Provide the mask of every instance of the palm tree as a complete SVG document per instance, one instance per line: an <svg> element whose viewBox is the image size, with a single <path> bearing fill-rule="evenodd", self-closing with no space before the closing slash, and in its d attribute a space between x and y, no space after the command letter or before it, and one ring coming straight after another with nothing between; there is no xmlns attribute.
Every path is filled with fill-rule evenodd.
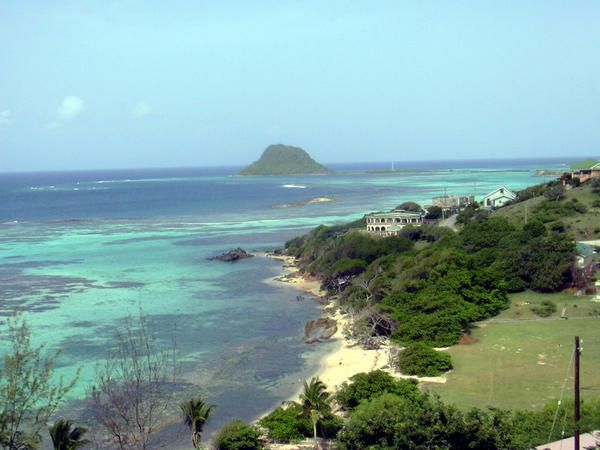
<svg viewBox="0 0 600 450"><path fill-rule="evenodd" d="M76 450L90 443L88 439L83 439L83 435L87 432L87 428L81 427L73 427L72 421L66 420L58 420L49 428L49 432L52 439L54 450Z"/></svg>
<svg viewBox="0 0 600 450"><path fill-rule="evenodd" d="M200 449L200 442L201 435L204 426L207 422L214 408L214 405L208 405L203 397L196 397L186 401L182 402L180 406L183 413L185 425L192 431L192 443L195 449Z"/></svg>
<svg viewBox="0 0 600 450"><path fill-rule="evenodd" d="M300 396L300 405L302 409L302 416L310 419L313 426L313 431L315 444L315 448L317 448L317 424L322 417L331 411L331 398L326 389L326 385L317 377L313 377L308 383L304 381L304 392Z"/></svg>

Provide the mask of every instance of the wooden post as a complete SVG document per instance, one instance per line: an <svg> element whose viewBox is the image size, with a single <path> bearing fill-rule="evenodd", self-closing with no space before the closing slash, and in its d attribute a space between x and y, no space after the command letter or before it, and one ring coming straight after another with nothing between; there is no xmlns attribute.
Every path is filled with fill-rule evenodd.
<svg viewBox="0 0 600 450"><path fill-rule="evenodd" d="M574 401L574 450L580 450L580 433L579 429L580 411L580 355L581 351L580 346L580 340L579 336L575 336L575 358Z"/></svg>

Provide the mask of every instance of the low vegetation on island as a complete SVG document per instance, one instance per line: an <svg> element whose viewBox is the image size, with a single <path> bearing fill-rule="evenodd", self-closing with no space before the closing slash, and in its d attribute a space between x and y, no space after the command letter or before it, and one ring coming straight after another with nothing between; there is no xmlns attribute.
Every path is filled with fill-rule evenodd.
<svg viewBox="0 0 600 450"><path fill-rule="evenodd" d="M241 175L253 175L260 176L283 175L301 175L324 174L330 173L329 169L315 161L306 151L299 147L278 144L276 145L271 145L265 149L260 159L256 161L238 173Z"/></svg>

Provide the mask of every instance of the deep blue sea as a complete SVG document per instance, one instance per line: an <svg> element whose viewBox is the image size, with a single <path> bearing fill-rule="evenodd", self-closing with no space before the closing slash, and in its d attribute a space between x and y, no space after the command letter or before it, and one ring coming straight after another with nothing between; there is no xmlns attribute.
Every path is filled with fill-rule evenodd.
<svg viewBox="0 0 600 450"><path fill-rule="evenodd" d="M502 185L515 190L545 181L536 175L538 170L567 170L568 160L503 160L394 163L395 173L365 173L369 170L390 169L390 163L331 165L335 174L323 176L265 177L236 177L237 167L0 174L0 321L17 310L25 312L36 343L46 343L48 350L61 349L58 374L69 377L82 367L81 377L70 398L73 403L65 411L77 411L85 421L85 397L94 379L96 365L103 360L128 315L135 315L141 306L149 320L151 332L160 345L169 346L175 341L184 368L177 389L181 398L201 393L218 407L207 429L209 433L235 417L250 421L295 393L303 380L318 369L319 360L332 345L306 346L301 339L306 321L321 316L320 306L314 301L297 302L294 289L264 282L280 273L280 263L262 256L230 264L206 259L238 245L254 253L270 250L322 223L330 224L353 220L368 212L389 209L408 199L427 205L433 196L444 194L475 194L478 198ZM169 448L187 447L188 435L170 426L165 435L177 436ZM0 355L8 351L4 324L1 325ZM329 198L330 202L310 202L318 198Z"/></svg>

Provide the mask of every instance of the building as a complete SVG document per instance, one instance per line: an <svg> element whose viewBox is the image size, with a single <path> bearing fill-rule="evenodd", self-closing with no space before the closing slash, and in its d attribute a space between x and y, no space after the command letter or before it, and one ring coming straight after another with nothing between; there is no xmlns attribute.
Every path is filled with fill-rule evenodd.
<svg viewBox="0 0 600 450"><path fill-rule="evenodd" d="M420 226L423 222L425 212L416 212L401 210L394 210L389 212L377 213L370 214L366 216L366 230L370 233L385 236L397 235L406 225Z"/></svg>
<svg viewBox="0 0 600 450"><path fill-rule="evenodd" d="M573 179L579 179L580 183L583 183L593 178L600 178L600 161L588 159L571 165L571 174Z"/></svg>
<svg viewBox="0 0 600 450"><path fill-rule="evenodd" d="M581 450L585 450L600 449L600 431L592 431L594 432L581 434L579 436L580 442L579 442ZM536 450L565 450L574 448L575 440L573 436L565 439L542 445L535 447Z"/></svg>
<svg viewBox="0 0 600 450"><path fill-rule="evenodd" d="M474 202L474 196L455 196L446 195L432 198L432 206L439 207L443 210L459 210L468 206Z"/></svg>
<svg viewBox="0 0 600 450"><path fill-rule="evenodd" d="M513 192L508 189L504 186L502 186L483 197L482 201L482 205L487 208L496 208L504 206L508 202L516 199L517 195Z"/></svg>

